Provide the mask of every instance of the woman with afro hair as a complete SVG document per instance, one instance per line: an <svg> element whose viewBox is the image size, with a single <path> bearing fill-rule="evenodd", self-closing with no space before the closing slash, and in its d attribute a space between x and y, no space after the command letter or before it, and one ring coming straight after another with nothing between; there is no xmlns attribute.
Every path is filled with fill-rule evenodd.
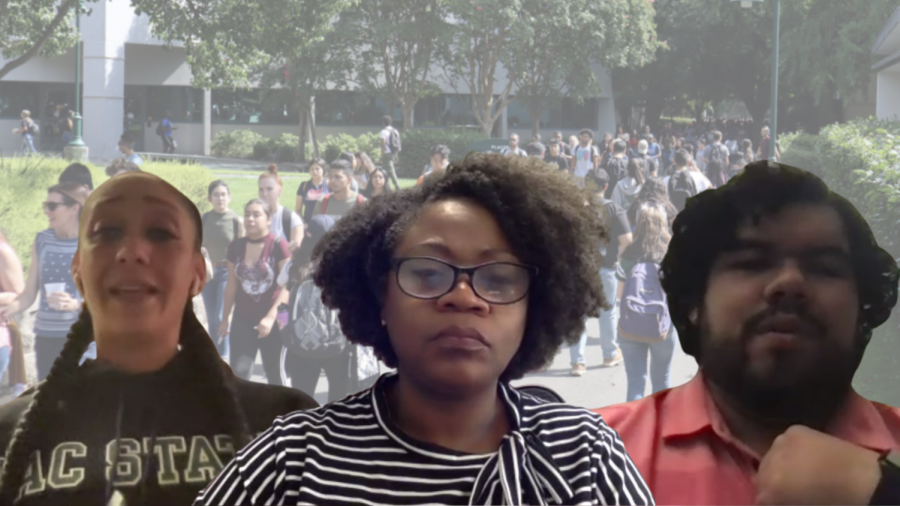
<svg viewBox="0 0 900 506"><path fill-rule="evenodd" d="M348 341L369 346L394 371L381 376L373 387L313 411L278 417L273 426L239 454L199 496L195 505L304 504L653 504L653 499L616 433L588 410L543 400L515 389L510 382L549 363L562 345L572 346L581 337L585 319L607 306L598 274L601 260L598 244L607 238L598 204L565 173L547 170L540 159L475 154L422 185L383 196L351 210L314 249L315 279L326 305L336 310Z"/></svg>

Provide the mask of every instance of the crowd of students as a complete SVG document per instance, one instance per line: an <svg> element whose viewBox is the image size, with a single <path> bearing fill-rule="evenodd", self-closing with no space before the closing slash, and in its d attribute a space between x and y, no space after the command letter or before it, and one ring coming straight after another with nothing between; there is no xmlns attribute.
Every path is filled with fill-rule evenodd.
<svg viewBox="0 0 900 506"><path fill-rule="evenodd" d="M651 142L609 138L605 150L594 147L588 130L569 156L554 139L551 156L570 165L555 171L539 152L476 155L449 167L447 146L437 146L416 187L391 192L387 175L356 154L310 164L311 180L298 187L296 211L279 205L283 183L274 165L259 177L259 198L244 204L242 216L230 210L229 187L219 180L208 186L213 210L204 215L170 184L139 170L118 175L92 192L74 168L48 192L46 245L32 254L36 277L66 284L60 292L39 282L0 279L0 287L26 285L0 313L6 319L26 301L29 282L45 296L50 323L73 317L66 336L46 335L57 346L37 359L52 363L42 383L0 408L0 446L6 453L0 477L0 504L303 504L893 504L900 499L900 410L862 398L849 386L875 328L885 323L896 303L900 270L853 207L808 172L764 160L743 166L718 187L707 176L730 153L716 130L702 152L683 140L668 164L655 160ZM539 398L511 386L509 382L548 365L562 345L570 347L574 375L584 374L585 321L599 316L605 366L624 362L628 383L626 403L589 410ZM701 371L686 385L668 389L670 360L677 345L697 360ZM323 369L329 380L329 403L319 408L310 396ZM203 293L210 322L208 334L194 315L190 299ZM246 382L259 351L270 386ZM653 395L645 399L648 359ZM379 376L378 360L394 370ZM83 356L96 343L95 361Z"/></svg>

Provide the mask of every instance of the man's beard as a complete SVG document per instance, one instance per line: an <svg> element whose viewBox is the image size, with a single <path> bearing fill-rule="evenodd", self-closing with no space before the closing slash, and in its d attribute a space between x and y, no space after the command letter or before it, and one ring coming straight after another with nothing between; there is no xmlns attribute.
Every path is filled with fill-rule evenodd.
<svg viewBox="0 0 900 506"><path fill-rule="evenodd" d="M720 389L737 404L741 410L766 425L785 427L798 424L823 431L844 402L862 357L862 347L845 348L827 337L827 328L806 312L782 308L768 310L747 320L739 338L721 336L714 338L711 334L706 317L702 318L701 335L701 352L698 362L705 378ZM764 319L779 313L795 314L817 329L814 336L801 336L801 339L816 339L814 364L797 356L807 347L786 351L772 350L772 365L764 372L754 369L748 354L748 343L758 335L758 324Z"/></svg>

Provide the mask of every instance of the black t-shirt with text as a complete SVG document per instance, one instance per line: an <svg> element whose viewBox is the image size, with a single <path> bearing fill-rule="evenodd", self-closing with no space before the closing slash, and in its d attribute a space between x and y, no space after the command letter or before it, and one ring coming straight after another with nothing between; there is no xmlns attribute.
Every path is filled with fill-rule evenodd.
<svg viewBox="0 0 900 506"><path fill-rule="evenodd" d="M122 496L125 506L140 505L188 506L234 456L234 446L222 413L210 400L213 395L205 378L198 378L196 364L184 353L180 353L161 370L150 374L129 375L89 360L77 370L63 399L58 401L43 423L17 506L107 505L112 496ZM256 383L234 378L238 400L247 418L252 438L269 428L277 416L318 406L314 399L298 390ZM15 426L34 397L33 388L0 408L0 455L4 455ZM111 478L113 483L109 494L107 484Z"/></svg>

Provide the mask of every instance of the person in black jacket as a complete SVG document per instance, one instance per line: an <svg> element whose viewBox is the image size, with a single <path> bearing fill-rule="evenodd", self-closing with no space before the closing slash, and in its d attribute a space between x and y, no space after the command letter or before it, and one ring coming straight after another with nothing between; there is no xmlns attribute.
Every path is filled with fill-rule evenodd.
<svg viewBox="0 0 900 506"><path fill-rule="evenodd" d="M252 383L236 378L219 356L215 346L192 310L192 298L200 293L205 282L205 263L201 252L202 234L201 217L193 203L172 186L152 174L138 172L121 175L99 187L85 203L79 233L79 248L72 262L73 278L86 303L47 379L0 409L0 448L6 452L0 477L0 504L5 505L186 505L231 459L235 453L280 415L318 406L311 397L297 390ZM97 360L78 365L79 359L92 341L97 341Z"/></svg>

